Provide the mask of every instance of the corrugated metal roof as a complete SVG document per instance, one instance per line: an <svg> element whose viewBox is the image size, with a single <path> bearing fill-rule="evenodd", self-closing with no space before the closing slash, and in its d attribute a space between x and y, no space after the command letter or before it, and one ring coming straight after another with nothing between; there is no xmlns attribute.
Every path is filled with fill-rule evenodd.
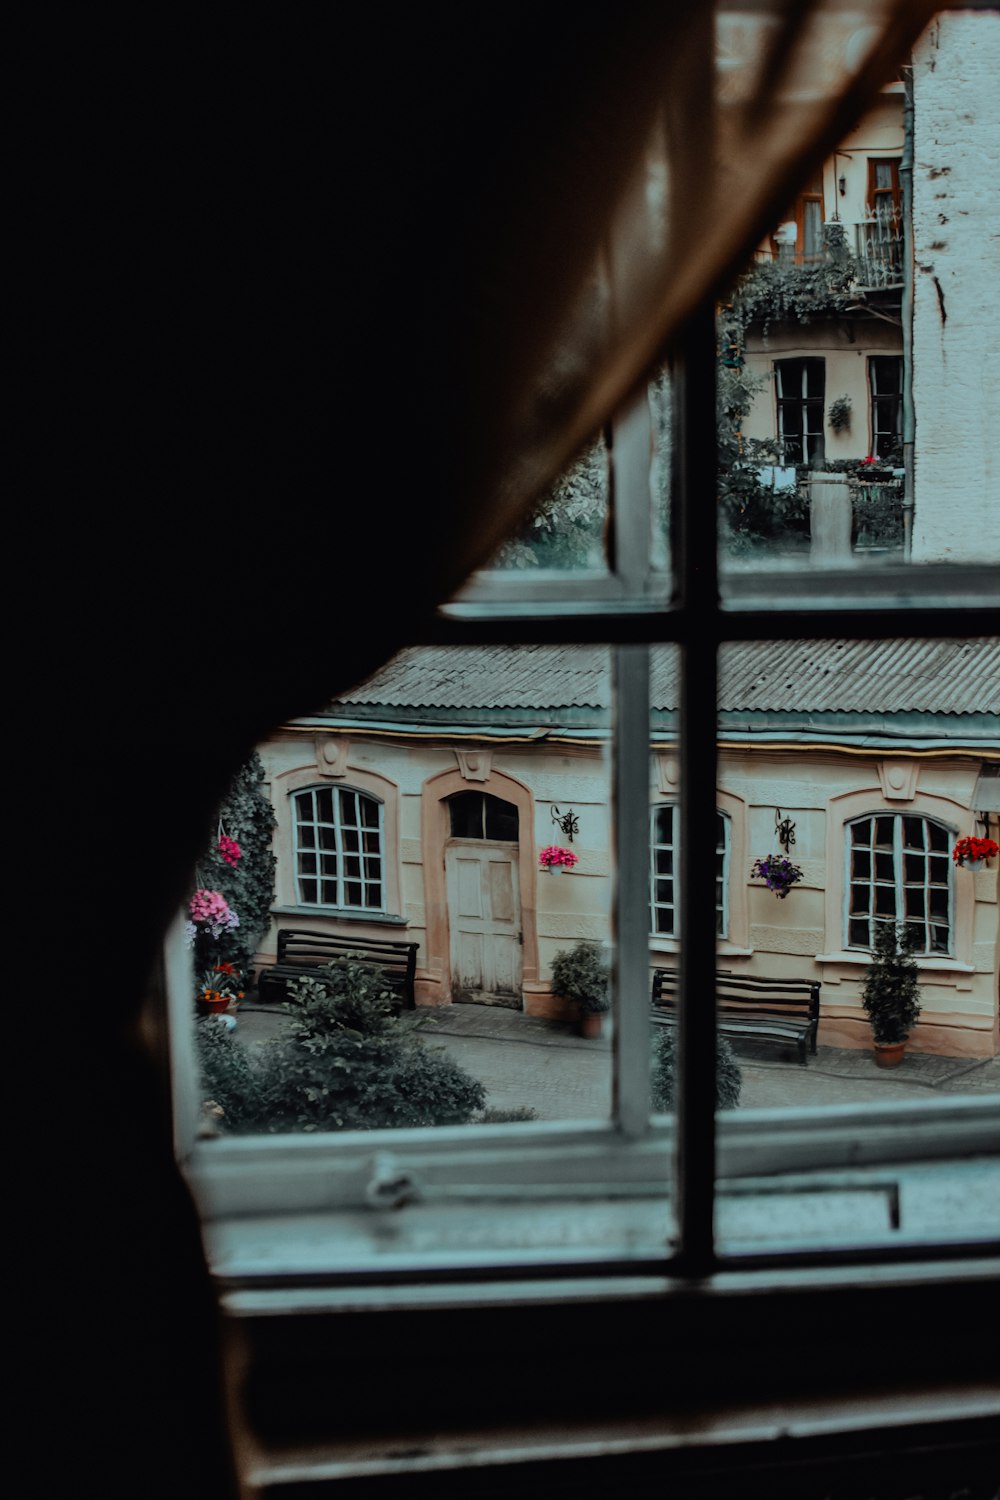
<svg viewBox="0 0 1000 1500"><path fill-rule="evenodd" d="M721 657L719 707L722 712L1000 713L1000 640L984 638L958 641L864 641L844 640L740 643L724 646ZM411 648L402 653L365 684L337 701L338 705L467 710L606 708L610 700L610 653L605 647L527 647ZM652 652L651 699L653 709L675 710L679 697L678 652L672 647L658 647Z"/></svg>

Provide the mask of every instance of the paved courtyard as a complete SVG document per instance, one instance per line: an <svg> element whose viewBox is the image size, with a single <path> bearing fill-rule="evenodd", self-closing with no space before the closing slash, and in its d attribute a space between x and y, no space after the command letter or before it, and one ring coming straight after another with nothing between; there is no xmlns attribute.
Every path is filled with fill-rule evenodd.
<svg viewBox="0 0 1000 1500"><path fill-rule="evenodd" d="M490 1109L533 1109L541 1120L604 1118L610 1113L612 1040L607 1035L595 1042L582 1039L571 1024L533 1019L503 1008L459 1004L404 1013L403 1022L417 1031L425 1045L441 1047L487 1088ZM807 1107L891 1100L920 1100L935 1094L1000 1094L1000 1058L977 1060L908 1053L901 1067L892 1071L877 1069L871 1050L821 1047L803 1068L792 1051L783 1059L777 1049L739 1055L743 1079L741 1109L781 1106ZM252 1042L277 1034L286 1022L281 1012L249 1006L241 1009L237 1028L241 1040Z"/></svg>

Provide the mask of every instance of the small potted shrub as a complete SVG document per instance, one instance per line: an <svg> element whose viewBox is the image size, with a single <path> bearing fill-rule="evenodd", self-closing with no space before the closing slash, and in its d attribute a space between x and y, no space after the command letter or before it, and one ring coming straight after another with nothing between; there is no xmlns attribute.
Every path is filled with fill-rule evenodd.
<svg viewBox="0 0 1000 1500"><path fill-rule="evenodd" d="M916 933L904 924L884 922L876 930L872 960L862 992L862 1003L872 1025L876 1065L885 1068L898 1066L903 1060L906 1039L921 1010L919 1001L918 968L912 954Z"/></svg>
<svg viewBox="0 0 1000 1500"><path fill-rule="evenodd" d="M653 1042L652 1061L652 1108L659 1112L670 1112L674 1109L676 1092L676 1029L673 1025L659 1028ZM739 1105L742 1087L742 1072L732 1047L727 1038L719 1034L716 1038L716 1106L718 1110L734 1109Z"/></svg>
<svg viewBox="0 0 1000 1500"><path fill-rule="evenodd" d="M601 1036L601 1017L609 1008L609 975L608 966L603 950L598 944L580 941L572 949L558 951L552 962L551 983L553 993L574 1001L579 1009L582 1035L593 1038Z"/></svg>

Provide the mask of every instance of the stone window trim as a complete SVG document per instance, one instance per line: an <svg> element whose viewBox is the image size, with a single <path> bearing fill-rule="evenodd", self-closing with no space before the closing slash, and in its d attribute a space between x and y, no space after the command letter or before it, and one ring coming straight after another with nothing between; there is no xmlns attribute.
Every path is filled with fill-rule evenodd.
<svg viewBox="0 0 1000 1500"><path fill-rule="evenodd" d="M315 759L276 775L272 783L272 801L277 824L274 834L274 847L277 857L275 914L379 922L403 917L401 885L399 824L399 787L386 776L352 765L346 767L344 777L335 783L318 779ZM382 804L382 857L383 903L379 911L305 904L299 898L296 879L293 794L315 787L327 788L353 790L374 798Z"/></svg>
<svg viewBox="0 0 1000 1500"><path fill-rule="evenodd" d="M421 842L423 865L425 916L425 945L418 957L416 996L418 1005L437 1005L451 1002L450 933L444 851L451 838L449 797L469 790L468 781L459 768L434 774L423 785L421 796ZM537 922L537 854L534 835L534 797L530 788L512 775L492 767L481 783L481 791L517 808L519 825L518 864L523 942L522 963L522 986L538 985L539 973Z"/></svg>
<svg viewBox="0 0 1000 1500"><path fill-rule="evenodd" d="M858 948L849 949L845 943L848 900L848 847L850 824L868 816L900 816L900 803L887 802L873 774L873 784L862 790L838 794L827 802L824 951L816 955L816 962L859 971L871 965L870 953ZM974 882L953 880L951 909L952 953L915 955L919 970L954 977L957 984L961 977L973 972L973 927L975 903ZM969 809L953 798L920 790L906 804L905 812L942 824L955 835L969 820Z"/></svg>

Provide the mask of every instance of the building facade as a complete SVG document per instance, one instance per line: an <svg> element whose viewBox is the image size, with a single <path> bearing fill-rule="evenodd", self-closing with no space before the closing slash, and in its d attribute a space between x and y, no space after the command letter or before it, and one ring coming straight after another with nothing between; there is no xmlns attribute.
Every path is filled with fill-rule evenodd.
<svg viewBox="0 0 1000 1500"><path fill-rule="evenodd" d="M554 954L577 940L609 941L613 868L611 776L608 750L610 659L601 648L410 649L369 683L316 717L289 724L260 749L277 822L277 896L272 934L259 957L272 959L279 925L419 942L416 1003L437 1006L467 999L555 1017L568 1013L548 981ZM821 980L821 1043L866 1047L871 1035L859 1001L879 919L905 920L916 929L923 1012L910 1044L917 1050L981 1057L999 1051L997 863L974 874L956 866L950 854L957 838L1000 826L995 797L1000 769L1000 642L754 643L728 647L723 657L717 821L704 833L716 846L719 965L733 971ZM651 671L649 969L676 958L680 911L676 662L669 648L654 650ZM754 859L787 852L803 876L781 900L751 873ZM538 862L541 849L554 844L570 849L578 861L558 875Z"/></svg>

